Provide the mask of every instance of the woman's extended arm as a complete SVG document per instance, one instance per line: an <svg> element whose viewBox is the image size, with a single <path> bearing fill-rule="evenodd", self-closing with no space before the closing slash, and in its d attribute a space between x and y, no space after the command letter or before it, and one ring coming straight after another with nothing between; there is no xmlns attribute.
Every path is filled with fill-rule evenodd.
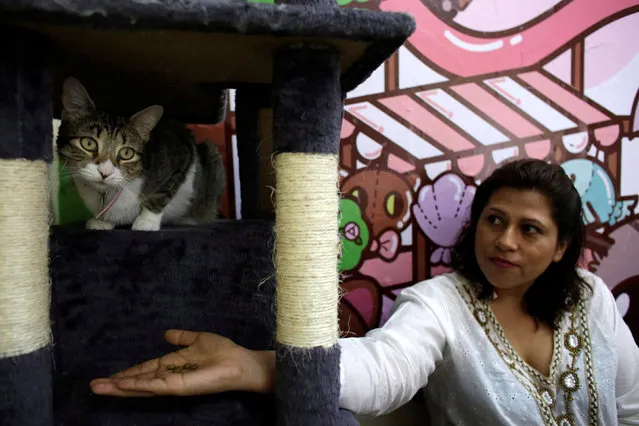
<svg viewBox="0 0 639 426"><path fill-rule="evenodd" d="M389 319L382 328L370 331L364 338L349 338L341 339L341 389L340 406L359 414L379 415L390 412L406 403L423 387L427 384L428 378L442 359L446 344L445 327L451 327L446 307L445 297L435 295L427 286L439 285L431 281L426 281L406 289L399 296Z"/></svg>
<svg viewBox="0 0 639 426"><path fill-rule="evenodd" d="M404 290L398 298L390 318L382 328L370 331L366 337L341 339L341 406L354 412L365 414L379 414L391 411L409 401L421 387L426 385L428 377L442 358L446 343L446 334L442 325L442 318L448 318L445 302L427 291L432 282L424 282ZM97 394L127 397L163 395L191 395L235 391L272 392L275 375L275 355L273 351L252 351L238 345L224 337L211 333L176 330L168 330L165 337L167 341L183 348L159 358L153 359L107 378L94 379L91 383L91 390ZM447 327L452 327L451 321L443 320Z"/></svg>

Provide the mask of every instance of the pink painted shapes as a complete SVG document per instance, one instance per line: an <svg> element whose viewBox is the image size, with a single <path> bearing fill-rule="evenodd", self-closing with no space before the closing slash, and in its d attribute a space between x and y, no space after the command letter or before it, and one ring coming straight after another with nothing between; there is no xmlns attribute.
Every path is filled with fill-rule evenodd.
<svg viewBox="0 0 639 426"><path fill-rule="evenodd" d="M355 128L355 126L347 120L343 118L342 122L342 126L341 129L340 138L343 139L351 136Z"/></svg>
<svg viewBox="0 0 639 426"><path fill-rule="evenodd" d="M542 135L542 131L481 87L474 83L466 83L451 87L451 89L464 98L479 110L484 112L496 123L500 125L519 138L523 138Z"/></svg>
<svg viewBox="0 0 639 426"><path fill-rule="evenodd" d="M390 297L384 295L383 297L382 295L382 310L380 318L379 326L381 327L389 318L391 309L394 303L394 301L389 298Z"/></svg>
<svg viewBox="0 0 639 426"><path fill-rule="evenodd" d="M407 41L423 56L440 68L450 73L466 77L495 73L532 66L553 54L579 35L587 33L589 29L608 17L637 5L636 0L616 0L612 1L592 0L572 0L544 19L520 32L498 37L488 35L484 37L470 35L451 27L426 6L423 0L386 0L380 3L380 9L386 11L406 12L415 18L417 29Z"/></svg>
<svg viewBox="0 0 639 426"><path fill-rule="evenodd" d="M413 261L411 252L404 252L399 254L393 262L388 262L380 258L375 258L364 261L358 272L373 278L383 287L388 287L410 282L413 280Z"/></svg>
<svg viewBox="0 0 639 426"><path fill-rule="evenodd" d="M398 232L393 229L389 229L381 234L379 237L379 245L378 249L379 255L388 260L394 259L400 246L401 242L401 238Z"/></svg>
<svg viewBox="0 0 639 426"><path fill-rule="evenodd" d="M578 119L588 125L603 122L611 118L579 98L574 94L563 88L558 84L537 71L519 74L520 78L553 102Z"/></svg>
<svg viewBox="0 0 639 426"><path fill-rule="evenodd" d="M476 148L473 144L433 114L421 106L415 101L407 95L401 95L382 99L378 101L399 116L404 118L409 121L412 125L438 142L442 145L454 152Z"/></svg>
<svg viewBox="0 0 639 426"><path fill-rule="evenodd" d="M485 159L483 154L479 154L457 159L457 163L459 168L461 172L470 177L474 177L478 175L484 167Z"/></svg>
<svg viewBox="0 0 639 426"><path fill-rule="evenodd" d="M586 90L602 85L611 80L622 78L619 74L632 63L633 59L639 54L639 45L631 35L637 34L637 28L639 28L639 13L633 13L603 26L585 39L585 62L587 70L584 76L584 85Z"/></svg>
<svg viewBox="0 0 639 426"><path fill-rule="evenodd" d="M551 142L547 139L538 141L530 142L525 145L525 150L527 155L531 158L543 160L549 155L551 147Z"/></svg>
<svg viewBox="0 0 639 426"><path fill-rule="evenodd" d="M445 107L439 104L435 98L438 94L439 90L430 90L426 91L417 93L415 94L424 101L437 109L441 113L445 115L451 119L454 115L453 111L445 109Z"/></svg>
<svg viewBox="0 0 639 426"><path fill-rule="evenodd" d="M388 154L388 168L396 171L401 174L413 171L415 170L415 166L405 161L393 154Z"/></svg>
<svg viewBox="0 0 639 426"><path fill-rule="evenodd" d="M583 151L587 146L589 142L588 130L577 132L564 134L561 138L563 144L567 151L573 154L579 153Z"/></svg>
<svg viewBox="0 0 639 426"><path fill-rule="evenodd" d="M505 162L515 157L519 156L519 146L511 146L505 148L497 149L492 151L491 154L495 164L500 164Z"/></svg>
<svg viewBox="0 0 639 426"><path fill-rule="evenodd" d="M620 128L618 124L611 125L595 129L594 132L595 139L603 146L610 146L614 144L618 140L620 133Z"/></svg>
<svg viewBox="0 0 639 426"><path fill-rule="evenodd" d="M578 267L585 269L590 269L589 266L591 263L595 261L595 259L593 255L592 249L588 248L585 248L582 256L579 260L578 263Z"/></svg>
<svg viewBox="0 0 639 426"><path fill-rule="evenodd" d="M379 158L381 155L383 150L383 146L378 142L373 139L367 135L363 133L359 133L356 139L356 146L358 151L363 158L367 160L373 160Z"/></svg>
<svg viewBox="0 0 639 426"><path fill-rule="evenodd" d="M572 77L572 56L571 54L572 50L568 48L565 51L543 66L543 69L565 83L570 84Z"/></svg>
<svg viewBox="0 0 639 426"><path fill-rule="evenodd" d="M416 95L425 103L436 109L439 113L445 116L443 121L452 123L465 132L469 137L483 145L488 146L506 142L510 139L463 102L457 99L441 88L423 91L417 92Z"/></svg>
<svg viewBox="0 0 639 426"><path fill-rule="evenodd" d="M526 24L552 9L560 2L566 0L536 0L532 1L510 0L475 0L470 2L466 0L462 0L461 4L468 4L462 13L458 13L454 19L455 23L463 27L479 32L487 32L506 31ZM453 4L460 2L454 1Z"/></svg>
<svg viewBox="0 0 639 426"><path fill-rule="evenodd" d="M374 320L373 303L373 296L369 291L363 288L355 288L357 289L350 290L344 297L353 307L357 312L361 314L366 323L370 327L374 327L373 320Z"/></svg>
<svg viewBox="0 0 639 426"><path fill-rule="evenodd" d="M442 274L449 273L453 271L450 267L443 265L439 265L437 266L432 266L430 269L430 275L434 277L435 276Z"/></svg>

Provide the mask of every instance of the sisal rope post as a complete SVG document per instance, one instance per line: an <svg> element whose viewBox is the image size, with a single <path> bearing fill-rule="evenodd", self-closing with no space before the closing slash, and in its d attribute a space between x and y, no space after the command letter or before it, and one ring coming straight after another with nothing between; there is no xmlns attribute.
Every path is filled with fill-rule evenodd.
<svg viewBox="0 0 639 426"><path fill-rule="evenodd" d="M48 265L48 165L43 161L14 160L0 159L0 233L2 241L0 245L0 346L0 359L32 352L50 344L49 309L50 299Z"/></svg>
<svg viewBox="0 0 639 426"><path fill-rule="evenodd" d="M275 259L277 267L276 274L278 286L277 299L278 312L277 323L277 340L283 344L299 348L330 347L336 343L339 333L337 310L339 295L339 280L337 266L339 251L338 218L338 157L331 154L283 153L276 157L277 180L276 233Z"/></svg>

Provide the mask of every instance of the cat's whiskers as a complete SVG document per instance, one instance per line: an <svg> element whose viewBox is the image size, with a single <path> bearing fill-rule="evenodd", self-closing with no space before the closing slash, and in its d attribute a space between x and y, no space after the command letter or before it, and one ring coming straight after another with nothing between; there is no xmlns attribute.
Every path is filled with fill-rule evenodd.
<svg viewBox="0 0 639 426"><path fill-rule="evenodd" d="M61 166L60 174L61 176L65 176L72 175L75 173L77 174L81 168L73 166L68 166L65 161L65 163Z"/></svg>
<svg viewBox="0 0 639 426"><path fill-rule="evenodd" d="M60 178L71 178L82 177L82 174L80 169L69 169L65 170L60 171Z"/></svg>

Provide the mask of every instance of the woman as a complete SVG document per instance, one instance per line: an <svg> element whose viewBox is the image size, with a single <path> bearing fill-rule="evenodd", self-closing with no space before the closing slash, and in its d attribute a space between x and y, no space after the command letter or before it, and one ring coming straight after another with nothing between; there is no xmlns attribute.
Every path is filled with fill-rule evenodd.
<svg viewBox="0 0 639 426"><path fill-rule="evenodd" d="M604 424L639 424L639 350L618 311L612 294L598 277L577 267L585 240L581 200L571 181L559 166L535 160L519 160L500 167L477 188L468 223L453 250L453 273L442 275L405 289L397 300L390 318L382 328L370 331L365 337L341 339L341 407L360 413L373 415L389 412L410 400L423 387L433 424L573 425ZM90 384L94 393L119 396L188 395L236 390L270 392L274 383L275 355L269 351L249 351L216 334L171 330L166 333L167 341L185 348L104 379L96 379Z"/></svg>

